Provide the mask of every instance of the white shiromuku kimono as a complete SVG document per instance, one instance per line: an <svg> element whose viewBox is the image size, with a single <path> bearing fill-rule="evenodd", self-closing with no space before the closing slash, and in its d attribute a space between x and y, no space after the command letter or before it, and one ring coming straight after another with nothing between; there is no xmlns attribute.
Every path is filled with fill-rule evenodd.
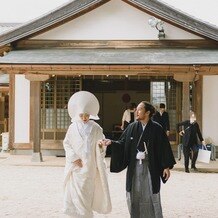
<svg viewBox="0 0 218 218"><path fill-rule="evenodd" d="M104 161L105 151L101 148L99 148L98 141L104 138L102 128L98 124L91 120L89 120L86 124L81 121L74 121L70 126L67 132L63 143L66 154L66 160L64 182L64 213L76 218L88 218L93 217L93 211L100 213L109 213L111 210L111 202L110 198L108 185L107 180L106 169ZM81 168L76 166L73 162L78 159L82 159L83 167Z"/></svg>

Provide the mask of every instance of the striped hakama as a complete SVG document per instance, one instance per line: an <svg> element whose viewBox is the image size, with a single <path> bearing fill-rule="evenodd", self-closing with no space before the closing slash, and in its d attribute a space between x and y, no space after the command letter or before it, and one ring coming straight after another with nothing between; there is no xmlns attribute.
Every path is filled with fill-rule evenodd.
<svg viewBox="0 0 218 218"><path fill-rule="evenodd" d="M127 202L128 206L131 216L131 218L163 218L160 197L160 193L154 194L153 194L152 190L152 186L150 173L148 167L148 157L147 154L144 160L142 160L142 164L140 164L139 160L136 160L136 166L135 171L132 182L132 187L131 192L127 192Z"/></svg>

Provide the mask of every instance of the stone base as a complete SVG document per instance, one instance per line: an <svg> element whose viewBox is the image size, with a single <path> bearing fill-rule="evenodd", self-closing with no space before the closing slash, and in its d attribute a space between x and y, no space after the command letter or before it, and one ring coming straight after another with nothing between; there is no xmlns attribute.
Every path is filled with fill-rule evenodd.
<svg viewBox="0 0 218 218"><path fill-rule="evenodd" d="M42 156L41 152L36 152L32 153L32 157L31 160L33 162L43 162Z"/></svg>
<svg viewBox="0 0 218 218"><path fill-rule="evenodd" d="M9 155L10 151L11 150L1 150L0 148L2 154L3 153L8 153Z"/></svg>
<svg viewBox="0 0 218 218"><path fill-rule="evenodd" d="M59 149L41 149L42 156L65 156L65 151L62 149L63 150ZM32 155L33 153L34 152L30 149L13 149L15 150L11 150L10 153L12 155Z"/></svg>

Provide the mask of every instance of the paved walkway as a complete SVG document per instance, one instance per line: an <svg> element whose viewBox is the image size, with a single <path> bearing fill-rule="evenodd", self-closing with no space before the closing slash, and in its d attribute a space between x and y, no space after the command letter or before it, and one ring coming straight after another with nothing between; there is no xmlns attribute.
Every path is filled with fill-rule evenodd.
<svg viewBox="0 0 218 218"><path fill-rule="evenodd" d="M61 213L62 201L62 190L64 158L59 158L51 156L43 156L44 162L40 163L31 163L31 156L21 156L16 155L0 154L0 217L15 218L67 218ZM217 183L218 179L218 173L205 173L208 172L218 172L218 161L212 161L209 165L203 164L198 164L198 167L202 173L196 173L192 172L189 174L183 172L183 166L181 162L176 165L175 170L172 171L170 180L164 185L162 185L161 195L164 217L167 218L209 218L218 217L218 187ZM107 215L103 215L95 214L94 218L118 218L129 217L125 199L125 171L117 174L110 173L108 168L108 177L113 209L111 213ZM106 159L109 163L109 158Z"/></svg>
<svg viewBox="0 0 218 218"><path fill-rule="evenodd" d="M31 162L31 156L27 155L11 155L7 153L1 153L0 151L0 163L2 162L3 165L24 166L50 166L63 167L65 163L65 158L61 157L49 156L44 156L43 158L43 162ZM218 159L215 161L210 161L210 163L209 164L201 163L197 163L196 165L200 172L211 173L218 173ZM177 164L175 165L173 170L180 171L184 171L184 167L183 156L182 159L180 161L176 160ZM106 159L109 165L110 159L111 158L106 158Z"/></svg>

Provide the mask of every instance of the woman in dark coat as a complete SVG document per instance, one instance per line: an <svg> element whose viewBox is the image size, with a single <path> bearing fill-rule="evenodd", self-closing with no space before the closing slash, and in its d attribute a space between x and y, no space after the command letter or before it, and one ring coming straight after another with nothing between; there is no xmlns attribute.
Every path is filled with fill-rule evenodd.
<svg viewBox="0 0 218 218"><path fill-rule="evenodd" d="M190 114L190 119L177 124L177 131L182 137L183 150L184 156L185 172L189 173L189 160L191 150L193 154L192 156L192 160L191 167L193 170L197 170L196 166L195 166L198 154L198 141L201 141L202 144L205 145L204 139L203 138L198 124L196 121L196 117L193 111Z"/></svg>

